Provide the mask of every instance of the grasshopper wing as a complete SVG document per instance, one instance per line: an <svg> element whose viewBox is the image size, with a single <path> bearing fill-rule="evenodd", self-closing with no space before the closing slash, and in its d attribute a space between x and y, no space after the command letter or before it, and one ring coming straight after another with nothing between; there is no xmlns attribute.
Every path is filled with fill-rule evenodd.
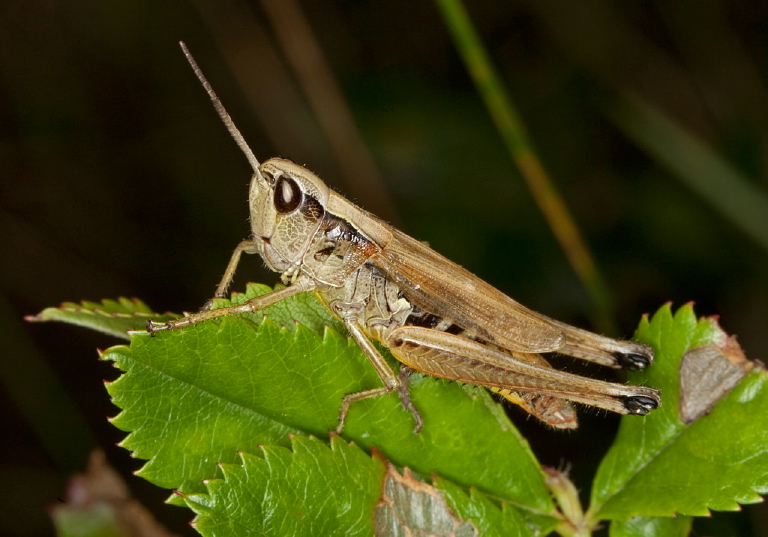
<svg viewBox="0 0 768 537"><path fill-rule="evenodd" d="M449 320L481 339L512 351L527 353L551 352L559 350L565 343L565 337L561 329L545 317L526 308L468 271L439 254L422 243L396 229L392 229L393 237L380 254L371 261L397 283L406 298L421 309Z"/></svg>

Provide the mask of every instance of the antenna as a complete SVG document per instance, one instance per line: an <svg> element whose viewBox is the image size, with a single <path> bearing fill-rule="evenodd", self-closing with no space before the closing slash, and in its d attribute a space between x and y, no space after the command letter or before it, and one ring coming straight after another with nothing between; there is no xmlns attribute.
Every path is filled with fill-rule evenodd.
<svg viewBox="0 0 768 537"><path fill-rule="evenodd" d="M255 173L261 178L260 169L259 171L260 164L241 133L228 113L210 84L204 75L184 42L180 40L180 45L185 56L197 77L208 94L212 102L215 109L231 135L245 155L252 167Z"/></svg>

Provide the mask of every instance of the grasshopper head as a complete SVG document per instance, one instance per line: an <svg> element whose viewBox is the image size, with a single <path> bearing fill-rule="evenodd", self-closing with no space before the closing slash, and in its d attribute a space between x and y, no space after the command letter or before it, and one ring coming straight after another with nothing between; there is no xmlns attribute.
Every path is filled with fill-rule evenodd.
<svg viewBox="0 0 768 537"><path fill-rule="evenodd" d="M319 178L304 168L286 159L274 158L259 166L252 179L249 200L251 212L250 216L253 239L258 245L259 251L267 265L273 270L281 272L299 264L324 215L330 190Z"/></svg>

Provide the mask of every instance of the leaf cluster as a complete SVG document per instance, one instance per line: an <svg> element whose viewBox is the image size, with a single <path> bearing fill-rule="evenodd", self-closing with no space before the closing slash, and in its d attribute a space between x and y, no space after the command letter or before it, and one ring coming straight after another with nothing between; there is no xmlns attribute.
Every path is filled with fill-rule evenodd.
<svg viewBox="0 0 768 537"><path fill-rule="evenodd" d="M130 345L110 348L102 354L124 373L107 387L115 404L123 410L111 422L128 433L121 445L146 462L137 474L161 487L176 491L169 501L190 507L196 514L194 525L202 535L381 535L406 531L463 535L587 535L609 520L612 535L687 535L693 516L705 516L712 510L736 510L742 504L758 502L768 489L767 427L768 393L764 368L739 357L733 342L712 319L697 319L690 304L673 313L668 305L641 323L635 338L654 347L657 361L648 371L631 375L630 382L648 384L663 390L663 406L648 417L624 417L617 437L595 475L588 509L581 509L575 487L563 473L543 469L502 408L484 389L416 374L410 380L411 397L426 421L422 433L414 435L412 418L395 395L362 401L352 405L343 438L332 434L343 394L377 386L379 381L363 354L313 296L305 293L256 314L226 317L177 331L161 332L153 337L140 329L150 312L141 302L67 305L58 313L46 312L47 317L83 324L82 318L112 323L111 315L93 313L110 310L132 328ZM734 386L717 392L710 381L702 391L689 381L681 392L681 360L698 359L695 350L707 347L740 372ZM692 419L681 417L681 400L694 400L705 409ZM268 286L250 284L246 293L233 295L234 304L272 290ZM218 308L231 302L219 299Z"/></svg>

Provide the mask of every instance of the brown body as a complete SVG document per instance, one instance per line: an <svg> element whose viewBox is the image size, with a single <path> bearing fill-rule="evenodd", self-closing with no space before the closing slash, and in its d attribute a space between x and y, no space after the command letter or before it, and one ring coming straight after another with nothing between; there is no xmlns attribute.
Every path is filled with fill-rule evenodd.
<svg viewBox="0 0 768 537"><path fill-rule="evenodd" d="M343 321L382 379L383 387L345 395L341 408L338 432L342 429L351 402L398 391L420 427L422 421L407 395L403 377L397 377L370 340L380 341L405 366L439 377L482 385L516 403L550 425L563 428L576 427L576 416L570 402L578 402L625 414L646 414L660 404L658 389L597 381L554 370L539 353L558 352L612 367L638 369L651 364L653 353L646 345L603 337L556 321L528 309L418 241L392 227L343 198L305 168L283 159L271 159L259 165L191 58L190 60L225 122L255 168L250 190L252 239L243 241L235 250L215 296L225 296L242 253L258 253L272 270L278 271L288 287L229 308L208 310L165 324L148 324L149 331L179 328L224 315L256 311L300 292L314 291L333 314Z"/></svg>

